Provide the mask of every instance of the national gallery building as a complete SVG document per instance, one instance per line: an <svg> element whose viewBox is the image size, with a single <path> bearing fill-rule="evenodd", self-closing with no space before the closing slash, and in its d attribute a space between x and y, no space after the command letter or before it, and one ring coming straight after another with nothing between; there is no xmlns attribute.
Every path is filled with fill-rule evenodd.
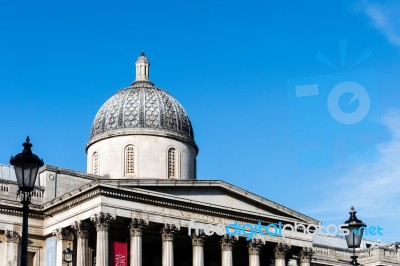
<svg viewBox="0 0 400 266"><path fill-rule="evenodd" d="M345 237L310 234L303 230L306 226L318 226L320 222L303 214L221 180L198 180L196 176L196 158L198 151L190 119L181 104L167 92L155 86L149 79L150 64L143 52L136 61L136 80L128 87L117 92L106 101L95 116L86 150L87 154L87 173L46 165L40 169L31 201L29 219L28 252L28 266L161 266L220 266L349 265L353 252L347 248ZM0 165L0 266L20 266L22 219L21 203L16 196L18 188L13 167L9 165ZM400 257L397 245L389 245L363 240L360 249L356 250L359 264L367 266L390 265L400 265ZM68 264L63 261L63 252L69 248L73 253L73 262ZM281 234L280 226L284 225L293 227L300 224L304 226ZM265 229L255 233L251 226ZM231 224L229 234L224 228Z"/></svg>

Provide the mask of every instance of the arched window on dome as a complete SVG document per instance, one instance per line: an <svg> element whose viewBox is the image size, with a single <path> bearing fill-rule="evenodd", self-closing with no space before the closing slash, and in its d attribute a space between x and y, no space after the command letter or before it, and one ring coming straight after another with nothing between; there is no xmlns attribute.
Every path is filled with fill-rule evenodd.
<svg viewBox="0 0 400 266"><path fill-rule="evenodd" d="M170 179L177 178L177 174L176 167L177 164L176 159L176 149L174 148L170 148L168 151L168 178Z"/></svg>
<svg viewBox="0 0 400 266"><path fill-rule="evenodd" d="M95 152L93 153L92 162L92 173L95 175L99 175L99 157L97 152Z"/></svg>
<svg viewBox="0 0 400 266"><path fill-rule="evenodd" d="M135 161L136 157L136 150L134 145L129 145L125 147L124 154L124 172L125 176L134 176L136 173Z"/></svg>

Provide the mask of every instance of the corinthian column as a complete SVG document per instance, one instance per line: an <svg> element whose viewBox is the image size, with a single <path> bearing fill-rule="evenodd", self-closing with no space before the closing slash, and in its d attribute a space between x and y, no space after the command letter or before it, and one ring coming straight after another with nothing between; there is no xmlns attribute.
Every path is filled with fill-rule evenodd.
<svg viewBox="0 0 400 266"><path fill-rule="evenodd" d="M73 239L73 234L68 230L64 228L60 228L53 231L53 234L56 238L56 265L54 266L63 266L63 251L68 247L67 244L67 240L72 241ZM69 248L73 249L73 246Z"/></svg>
<svg viewBox="0 0 400 266"><path fill-rule="evenodd" d="M310 248L304 247L300 252L300 266L310 266L311 264L311 260L313 253L313 252L312 248Z"/></svg>
<svg viewBox="0 0 400 266"><path fill-rule="evenodd" d="M136 218L131 221L129 225L130 233L130 266L142 266L142 236L143 228L149 224L145 221L141 219L136 219Z"/></svg>
<svg viewBox="0 0 400 266"><path fill-rule="evenodd" d="M174 262L173 243L174 235L180 228L173 224L165 224L162 230L161 229L162 239L162 266L174 266Z"/></svg>
<svg viewBox="0 0 400 266"><path fill-rule="evenodd" d="M18 249L20 237L21 237L20 234L15 231L12 231L6 230L4 234L6 238L5 249L5 256L7 256L3 259L5 260L5 264L3 265L18 265Z"/></svg>
<svg viewBox="0 0 400 266"><path fill-rule="evenodd" d="M77 238L77 251L76 266L86 266L88 263L88 244L89 230L89 226L86 222L82 221L76 221L71 225L74 230L75 230Z"/></svg>
<svg viewBox="0 0 400 266"><path fill-rule="evenodd" d="M205 235L203 230L200 230L198 235L194 234L192 236L192 247L193 251L192 258L193 258L192 263L193 266L204 266L204 241Z"/></svg>
<svg viewBox="0 0 400 266"><path fill-rule="evenodd" d="M260 266L260 259L259 257L261 248L263 244L261 240L259 239L253 239L249 242L248 246L249 260L249 266Z"/></svg>
<svg viewBox="0 0 400 266"><path fill-rule="evenodd" d="M116 218L107 213L103 213L101 212L91 217L91 221L95 224L97 233L96 248L96 266L108 266L109 262L109 244L108 233L110 226L111 221Z"/></svg>
<svg viewBox="0 0 400 266"><path fill-rule="evenodd" d="M233 256L232 252L233 248L233 245L236 240L237 239L233 236L224 235L221 239L220 241L221 249L221 265L224 266L232 266L233 264Z"/></svg>
<svg viewBox="0 0 400 266"><path fill-rule="evenodd" d="M285 266L286 262L286 257L290 249L290 246L284 243L278 243L274 250L275 262L275 266Z"/></svg>

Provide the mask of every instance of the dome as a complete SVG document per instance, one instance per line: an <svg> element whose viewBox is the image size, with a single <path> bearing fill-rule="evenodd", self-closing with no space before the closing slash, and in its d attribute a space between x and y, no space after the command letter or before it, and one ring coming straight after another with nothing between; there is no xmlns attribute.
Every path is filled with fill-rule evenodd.
<svg viewBox="0 0 400 266"><path fill-rule="evenodd" d="M194 136L192 127L188 116L181 104L172 96L162 89L155 87L153 83L148 80L149 72L149 62L142 52L136 63L136 81L128 87L117 92L106 101L97 113L94 120L91 131L91 135L88 146L97 141L102 139L120 135L154 135L177 139L184 141L192 145L197 152L197 147L194 141Z"/></svg>

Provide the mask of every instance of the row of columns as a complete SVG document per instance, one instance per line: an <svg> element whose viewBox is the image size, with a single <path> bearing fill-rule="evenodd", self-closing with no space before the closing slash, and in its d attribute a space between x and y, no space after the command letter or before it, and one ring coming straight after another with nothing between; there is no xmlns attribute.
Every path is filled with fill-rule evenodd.
<svg viewBox="0 0 400 266"><path fill-rule="evenodd" d="M96 266L108 266L109 260L109 238L108 234L111 222L116 218L107 213L99 213L90 218L96 228L97 237L96 244ZM141 219L133 219L129 224L130 238L130 266L143 266L142 251L142 236L143 230L149 223ZM76 221L71 226L75 232L77 237L77 255L76 266L86 266L88 263L88 256L89 250L88 241L90 225L84 221ZM161 231L162 241L162 266L174 266L174 257L173 246L175 234L180 230L179 226L172 224L165 224ZM201 229L198 235L192 235L192 266L204 266L204 246L205 234ZM237 239L233 236L223 235L220 240L221 254L221 266L233 266L233 246ZM263 243L260 239L253 239L248 243L249 266L260 266L260 253ZM275 262L275 266L285 266L290 246L284 243L278 243L274 250ZM303 248L299 253L300 266L310 266L311 259L313 252L311 248ZM59 241L68 239L68 234L62 229L54 231L54 233ZM57 243L57 254L62 254L62 250L66 248L63 243ZM57 259L56 266L62 266L62 259Z"/></svg>
<svg viewBox="0 0 400 266"><path fill-rule="evenodd" d="M221 253L221 266L233 266L233 246L236 241L236 237L225 235L220 239ZM203 249L204 239L204 233L200 233L199 235L192 235L193 257L193 266L204 266L204 253ZM248 246L249 262L249 266L260 266L260 253L261 249L264 244L260 239L254 239L249 242ZM275 260L275 266L286 266L287 255L290 250L290 246L286 244L282 243L278 243L274 250ZM311 258L314 251L310 248L303 248L300 252L299 261L300 259L300 266L311 266Z"/></svg>
<svg viewBox="0 0 400 266"><path fill-rule="evenodd" d="M96 245L96 266L103 266L108 265L109 259L109 240L109 236L108 235L111 223L116 218L109 214L100 212L101 213L96 214L90 219L96 229L97 238ZM90 264L89 256L89 239L88 241L91 225L85 221L76 221L71 224L71 226L77 238L76 257L76 266L85 266ZM56 253L56 266L63 266L62 253L67 247L66 242L74 240L74 233L64 228L54 230L53 235L57 238Z"/></svg>

